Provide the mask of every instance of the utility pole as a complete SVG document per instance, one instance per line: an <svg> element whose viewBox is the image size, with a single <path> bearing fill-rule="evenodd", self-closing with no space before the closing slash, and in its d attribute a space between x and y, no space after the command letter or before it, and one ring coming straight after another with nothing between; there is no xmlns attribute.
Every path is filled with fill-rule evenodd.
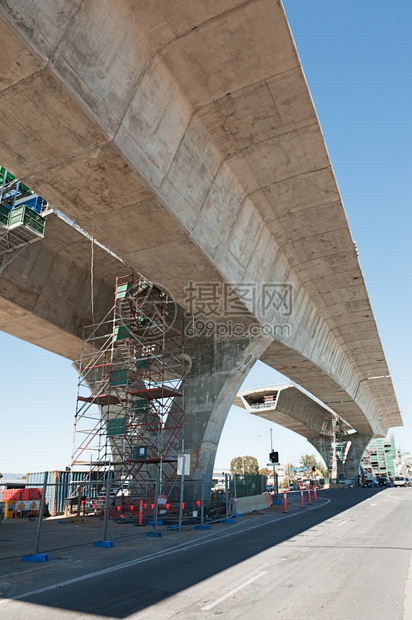
<svg viewBox="0 0 412 620"><path fill-rule="evenodd" d="M275 463L273 463L273 474L274 488L276 498L278 494L278 483L277 476L275 468ZM270 428L270 448L271 454L273 451L273 445L272 428Z"/></svg>

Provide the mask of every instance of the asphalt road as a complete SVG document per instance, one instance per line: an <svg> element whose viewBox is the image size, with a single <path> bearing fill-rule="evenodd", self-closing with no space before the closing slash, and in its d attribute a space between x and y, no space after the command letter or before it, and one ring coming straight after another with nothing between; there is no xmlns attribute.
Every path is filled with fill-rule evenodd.
<svg viewBox="0 0 412 620"><path fill-rule="evenodd" d="M154 540L144 555L131 548L116 556L116 562L92 566L80 557L71 556L71 573L63 560L53 566L33 568L36 579L31 575L25 590L21 573L15 597L0 601L0 618L56 620L72 618L100 618L157 619L166 618L201 619L221 615L225 620L233 618L294 620L303 619L387 620L392 618L412 620L412 488L344 489L320 493L318 503L300 510L297 506L289 513L255 514L227 526L220 526L208 532L198 532L161 549ZM74 562L78 562L78 570L74 571Z"/></svg>

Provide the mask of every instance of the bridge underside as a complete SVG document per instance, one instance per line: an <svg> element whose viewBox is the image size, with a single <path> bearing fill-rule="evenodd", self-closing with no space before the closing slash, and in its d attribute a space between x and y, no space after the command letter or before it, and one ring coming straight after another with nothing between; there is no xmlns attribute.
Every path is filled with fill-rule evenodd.
<svg viewBox="0 0 412 620"><path fill-rule="evenodd" d="M318 451L324 460L332 479L351 479L356 483L362 456L373 435L357 432L328 408L294 385L289 384L251 390L243 390L238 393L234 401L234 405L245 408L249 413L281 425L305 437Z"/></svg>
<svg viewBox="0 0 412 620"><path fill-rule="evenodd" d="M235 318L244 328L235 356L236 337L225 350L224 343L205 344L214 397L202 409L203 442L213 454L228 409L245 373L258 357L293 380L334 409L360 433L385 435L388 428L402 422L355 249L311 98L281 3L270 0L224 0L218 3L189 3L183 0L144 3L79 0L71 2L44 0L41 11L31 0L3 1L0 10L4 76L0 86L0 163L150 280L165 285L180 305L202 319L205 310L190 301L187 289L202 282L214 286L221 311L225 285L234 283L240 316ZM275 283L286 288L291 296L288 305L267 301L267 286ZM42 346L72 357L71 345L47 342L47 328ZM12 302L16 318L27 304L20 289L4 306ZM251 325L283 328L253 337L247 331ZM231 345L234 357L226 360L218 382L212 376ZM62 329L78 335L75 307L72 325L63 322ZM53 321L46 306L37 313L39 321ZM26 338L22 324L14 321L19 336Z"/></svg>
<svg viewBox="0 0 412 620"><path fill-rule="evenodd" d="M244 408L250 413L281 425L301 435L309 440L324 434L330 441L332 434L332 415L331 411L305 393L296 386L292 385L283 385L264 388L259 388L252 390L243 390L239 392L234 401L234 405ZM350 430L349 426L345 423L345 431Z"/></svg>

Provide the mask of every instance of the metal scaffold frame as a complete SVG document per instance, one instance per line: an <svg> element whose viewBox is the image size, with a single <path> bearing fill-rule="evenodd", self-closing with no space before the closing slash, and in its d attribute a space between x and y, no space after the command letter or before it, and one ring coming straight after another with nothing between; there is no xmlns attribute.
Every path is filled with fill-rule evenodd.
<svg viewBox="0 0 412 620"><path fill-rule="evenodd" d="M341 483L347 478L347 470L354 471L356 456L354 449L350 452L352 442L351 437L344 429L344 422L337 413L332 415L332 433L330 447L330 456L328 466L331 479ZM351 459L349 463L349 455Z"/></svg>
<svg viewBox="0 0 412 620"><path fill-rule="evenodd" d="M168 294L139 276L130 275L116 278L114 306L101 323L86 327L78 370L80 374L78 389L72 468L90 466L90 480L105 480L108 471L112 472L112 496L153 497L156 484L162 494L169 496L176 483L178 456L182 454L184 414L183 401L183 384L187 366L183 346L183 315L179 316L176 305Z"/></svg>

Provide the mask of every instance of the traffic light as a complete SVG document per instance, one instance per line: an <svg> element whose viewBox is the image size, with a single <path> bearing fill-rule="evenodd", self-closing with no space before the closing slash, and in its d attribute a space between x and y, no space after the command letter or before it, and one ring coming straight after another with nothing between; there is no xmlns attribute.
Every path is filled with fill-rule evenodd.
<svg viewBox="0 0 412 620"><path fill-rule="evenodd" d="M269 455L269 458L270 462L275 463L279 463L279 459L278 452L272 451L271 452Z"/></svg>

